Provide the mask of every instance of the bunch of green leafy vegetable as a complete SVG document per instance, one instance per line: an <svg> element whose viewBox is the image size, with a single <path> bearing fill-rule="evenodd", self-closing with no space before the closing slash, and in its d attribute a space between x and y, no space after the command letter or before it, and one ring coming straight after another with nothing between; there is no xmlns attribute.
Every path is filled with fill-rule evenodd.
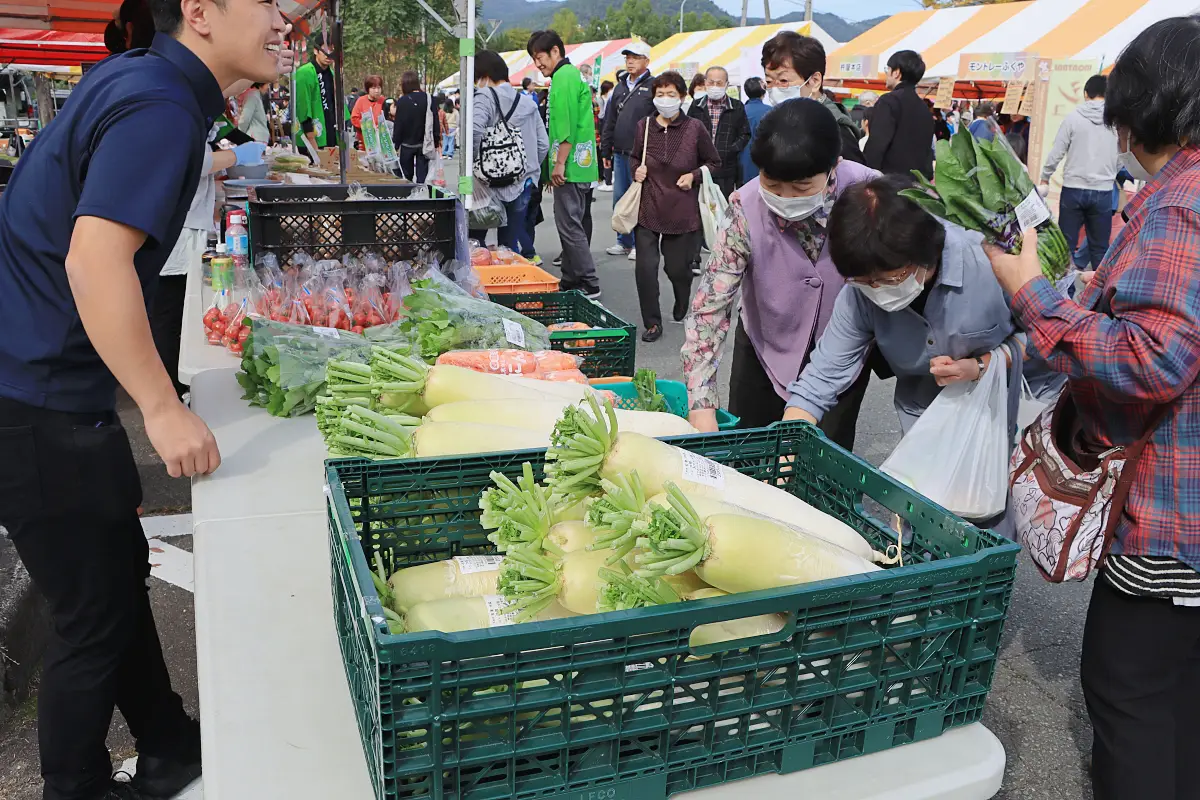
<svg viewBox="0 0 1200 800"><path fill-rule="evenodd" d="M1010 253L1020 254L1023 237L1016 211L1017 206L1031 198L1030 203L1041 202L1034 184L1026 170L1000 136L993 141L977 139L963 126L947 141L937 141L933 184L914 169L914 173L922 188L902 189L901 194L936 216L971 230L982 232L986 239ZM1070 250L1064 235L1053 220L1048 218L1038 225L1038 255L1043 274L1052 281L1064 276L1070 264Z"/></svg>
<svg viewBox="0 0 1200 800"><path fill-rule="evenodd" d="M658 391L656 371L646 368L637 368L632 382L636 392L635 403L638 410L653 412L673 413L664 396Z"/></svg>
<svg viewBox="0 0 1200 800"><path fill-rule="evenodd" d="M399 329L410 338L421 357L431 360L448 351L469 349L515 348L531 351L550 349L549 331L543 325L511 309L461 293L453 293L435 288L428 279L413 282L413 291L404 298ZM505 321L516 324L523 332L523 345L505 329Z"/></svg>
<svg viewBox="0 0 1200 800"><path fill-rule="evenodd" d="M311 327L253 317L249 319L251 331L243 347L241 368L236 378L244 391L243 398L252 405L264 408L272 415L283 417L298 416L313 411L325 387L327 362L334 360L365 364L369 358L370 346L363 336L345 331L322 328L320 333Z"/></svg>

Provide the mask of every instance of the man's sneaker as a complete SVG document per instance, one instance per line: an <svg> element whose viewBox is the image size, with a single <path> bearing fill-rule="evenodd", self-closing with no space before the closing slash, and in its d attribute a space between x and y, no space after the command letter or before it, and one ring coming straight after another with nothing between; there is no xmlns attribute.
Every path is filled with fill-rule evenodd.
<svg viewBox="0 0 1200 800"><path fill-rule="evenodd" d="M701 267L693 265L691 269L692 275L695 277L699 277L701 274Z"/></svg>
<svg viewBox="0 0 1200 800"><path fill-rule="evenodd" d="M584 295L590 300L598 300L602 295L602 291L598 288L593 290L583 290Z"/></svg>
<svg viewBox="0 0 1200 800"><path fill-rule="evenodd" d="M606 254L613 256L619 256L626 255L631 251L618 243L606 249Z"/></svg>
<svg viewBox="0 0 1200 800"><path fill-rule="evenodd" d="M555 267L561 267L562 263L562 256L561 254L555 257L552 262Z"/></svg>
<svg viewBox="0 0 1200 800"><path fill-rule="evenodd" d="M610 184L601 183L596 187L598 191L605 192L612 192L614 187Z"/></svg>
<svg viewBox="0 0 1200 800"><path fill-rule="evenodd" d="M535 266L539 266L540 267L543 263L543 259L538 255L536 254L528 258L529 262Z"/></svg>
<svg viewBox="0 0 1200 800"><path fill-rule="evenodd" d="M628 261L636 261L636 248L631 248L628 254Z"/></svg>

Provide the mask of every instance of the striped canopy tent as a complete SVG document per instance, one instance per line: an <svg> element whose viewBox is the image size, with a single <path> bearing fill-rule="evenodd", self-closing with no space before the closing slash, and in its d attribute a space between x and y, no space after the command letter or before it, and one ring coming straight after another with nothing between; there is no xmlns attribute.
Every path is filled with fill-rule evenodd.
<svg viewBox="0 0 1200 800"><path fill-rule="evenodd" d="M1107 68L1138 33L1159 20L1200 11L1200 0L1035 0L939 10L902 12L891 17L830 54L830 63L865 56L877 56L881 71L891 55L900 50L920 51L927 66L926 79L957 76L962 54L1027 53L1045 59L1096 59ZM1003 84L960 85L955 94L970 97L1003 93ZM876 88L881 82L882 73L873 81L847 81L845 85Z"/></svg>
<svg viewBox="0 0 1200 800"><path fill-rule="evenodd" d="M650 56L650 70L656 74L672 69L685 74L685 79L690 79L692 72L701 71L710 66L723 66L729 71L731 84L740 84L750 77L761 76L761 46L780 31L789 30L818 38L829 52L839 44L816 24L801 21L796 22L681 33L673 35L652 48ZM605 77L612 80L617 67L623 67L623 63L615 66Z"/></svg>
<svg viewBox="0 0 1200 800"><path fill-rule="evenodd" d="M0 27L50 31L101 34L120 6L122 0L0 0ZM279 0L279 8L289 20L296 21L310 13L322 0Z"/></svg>
<svg viewBox="0 0 1200 800"><path fill-rule="evenodd" d="M48 66L73 66L96 63L109 55L101 34L67 33L55 31L0 28L0 64L14 64Z"/></svg>
<svg viewBox="0 0 1200 800"><path fill-rule="evenodd" d="M522 50L503 51L500 54L509 68L510 76L519 70L523 69L532 63L530 58L526 52ZM459 73L455 72L438 84L438 88L443 89L458 88Z"/></svg>
<svg viewBox="0 0 1200 800"><path fill-rule="evenodd" d="M632 40L627 38L566 45L567 57L577 66L592 64L598 56L602 58L601 75L614 71L624 61L620 51ZM525 77L531 77L535 83L542 84L548 83L533 64L529 55L522 50L500 52L509 68L510 82L519 86ZM456 72L439 83L437 87L445 89L457 87L460 74Z"/></svg>

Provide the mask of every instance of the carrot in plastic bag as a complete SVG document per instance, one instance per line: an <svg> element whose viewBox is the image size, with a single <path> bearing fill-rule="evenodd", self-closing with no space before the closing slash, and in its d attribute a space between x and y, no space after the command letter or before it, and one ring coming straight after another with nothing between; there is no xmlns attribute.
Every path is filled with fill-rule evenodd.
<svg viewBox="0 0 1200 800"><path fill-rule="evenodd" d="M585 323L579 322L561 322L551 324L547 326L547 330L552 332L559 331L591 330L591 327Z"/></svg>
<svg viewBox="0 0 1200 800"><path fill-rule="evenodd" d="M491 350L464 350L450 351L439 356L436 363L440 365L447 364L461 367L484 373L525 375L538 371L538 362L534 353L512 349L495 349Z"/></svg>
<svg viewBox="0 0 1200 800"><path fill-rule="evenodd" d="M534 353L537 364L537 369L544 372L577 370L583 359L577 356L553 350L541 350Z"/></svg>
<svg viewBox="0 0 1200 800"><path fill-rule="evenodd" d="M536 376L542 380L566 382L574 382L588 386L588 379L579 369L575 368L561 370L554 370L539 372Z"/></svg>

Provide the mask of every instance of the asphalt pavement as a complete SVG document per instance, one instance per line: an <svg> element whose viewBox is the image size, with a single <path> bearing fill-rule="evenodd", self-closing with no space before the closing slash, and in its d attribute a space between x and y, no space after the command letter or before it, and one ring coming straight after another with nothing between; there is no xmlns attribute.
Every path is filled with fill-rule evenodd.
<svg viewBox="0 0 1200 800"><path fill-rule="evenodd" d="M983 722L1001 739L1009 759L1000 800L1092 800L1086 774L1092 737L1078 680L1079 644L1091 586L1048 584L1022 557L996 675ZM193 596L183 589L152 578L151 599L174 685L193 714L198 710ZM41 796L37 765L35 709L31 700L0 735L0 800L37 800ZM606 307L641 328L631 261L603 253L616 240L607 223L613 195L596 192L593 251ZM146 514L170 514L190 510L190 487L188 481L169 479L145 437L139 413L126 402L120 412L130 435L142 477ZM892 382L873 379L861 409L855 453L878 465L900 439L900 428L892 404ZM679 352L684 326L670 322L671 287L661 275L661 301L667 320L663 338L653 344L637 343L637 364L654 369L661 378L681 379ZM559 252L550 198L544 201L545 223L538 227L537 245L549 271L558 274L549 261ZM118 712L108 741L116 764L132 754L132 743ZM721 395L727 397L729 358L721 367ZM190 536L170 539L174 546L190 551Z"/></svg>

